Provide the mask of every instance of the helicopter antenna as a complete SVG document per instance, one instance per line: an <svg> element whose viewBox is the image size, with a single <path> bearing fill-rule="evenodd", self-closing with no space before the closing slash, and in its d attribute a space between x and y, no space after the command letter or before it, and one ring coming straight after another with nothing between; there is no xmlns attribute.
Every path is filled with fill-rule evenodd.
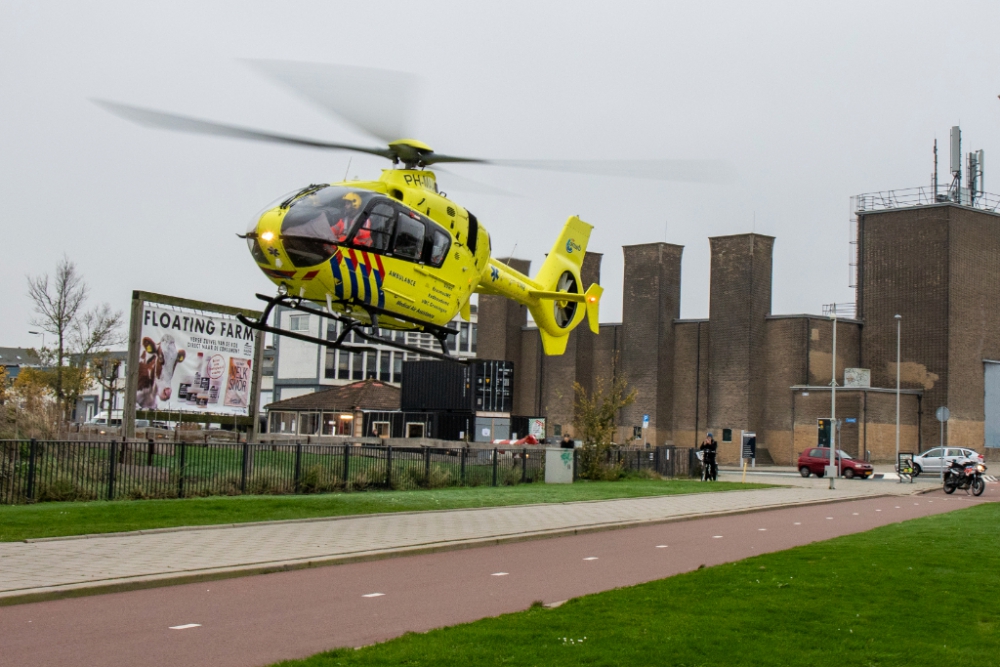
<svg viewBox="0 0 1000 667"><path fill-rule="evenodd" d="M511 252L507 259L506 265L509 269L510 261L514 258L516 251L516 249L518 245L518 241L517 243L516 241Z"/></svg>
<svg viewBox="0 0 1000 667"><path fill-rule="evenodd" d="M345 170L344 181L346 181L348 177L349 170L351 165L352 158L349 158L348 164Z"/></svg>

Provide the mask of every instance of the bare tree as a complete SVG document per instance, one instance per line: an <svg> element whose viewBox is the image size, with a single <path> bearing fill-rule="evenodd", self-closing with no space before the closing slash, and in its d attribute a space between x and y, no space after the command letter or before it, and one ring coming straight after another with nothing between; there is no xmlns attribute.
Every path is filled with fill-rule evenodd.
<svg viewBox="0 0 1000 667"><path fill-rule="evenodd" d="M65 415L66 402L74 403L92 380L90 369L92 358L110 347L124 342L122 327L124 318L121 311L113 311L108 304L102 304L88 311L84 309L90 290L74 264L65 256L58 262L53 279L47 274L28 278L28 296L32 302L36 316L31 320L31 324L56 337L55 350L41 350L41 358L50 359L54 368L52 389Z"/></svg>
<svg viewBox="0 0 1000 667"><path fill-rule="evenodd" d="M32 301L36 316L31 320L31 324L57 337L55 353L56 378L54 390L59 401L63 400L63 367L66 356L66 347L71 330L88 296L88 288L72 262L65 256L57 264L55 276L51 281L47 273L34 277L28 276L28 296Z"/></svg>

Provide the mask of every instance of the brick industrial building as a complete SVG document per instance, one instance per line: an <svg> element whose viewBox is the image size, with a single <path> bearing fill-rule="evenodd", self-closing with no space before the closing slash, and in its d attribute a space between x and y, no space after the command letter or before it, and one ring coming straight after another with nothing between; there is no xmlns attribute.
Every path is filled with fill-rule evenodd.
<svg viewBox="0 0 1000 667"><path fill-rule="evenodd" d="M696 446L707 430L721 440L721 460L737 460L741 430L756 432L761 455L782 464L792 464L800 451L817 443L817 418L830 417L832 318L817 314L774 315L771 311L773 238L755 233L709 238L711 250L709 318L701 320L680 320L681 246L664 243L624 246L623 322L602 325L597 337L583 326L574 331L563 357L545 357L523 307L498 297L480 297L479 357L515 361L515 414L547 416L550 436L558 430L572 432L574 382L591 391L621 371L639 394L636 403L622 411L620 441L636 435L644 414L651 422L643 437L648 443ZM900 451L921 451L939 440L935 409L946 404L953 415L947 426L948 443L976 448L1000 446L1000 216L984 204L966 205L915 195L910 198L858 197L856 315L837 322L837 417L844 420L839 442L850 454L891 461L895 450L896 414L896 314L901 315ZM844 387L844 368L870 369L870 386ZM599 281L601 254L588 253L583 268L584 284ZM527 273L528 262L512 259L511 266Z"/></svg>

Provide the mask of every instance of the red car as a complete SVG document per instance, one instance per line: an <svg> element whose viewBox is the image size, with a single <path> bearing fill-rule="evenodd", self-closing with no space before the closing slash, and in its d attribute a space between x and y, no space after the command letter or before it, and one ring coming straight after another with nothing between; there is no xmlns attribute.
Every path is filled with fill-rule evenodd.
<svg viewBox="0 0 1000 667"><path fill-rule="evenodd" d="M830 449L826 447L818 447L805 450L799 457L797 466L802 477L809 477L811 473L823 478L825 472L825 467L829 465L830 459ZM848 454L842 450L838 450L836 462L842 476L849 479L856 477L867 479L873 475L873 465L854 459Z"/></svg>

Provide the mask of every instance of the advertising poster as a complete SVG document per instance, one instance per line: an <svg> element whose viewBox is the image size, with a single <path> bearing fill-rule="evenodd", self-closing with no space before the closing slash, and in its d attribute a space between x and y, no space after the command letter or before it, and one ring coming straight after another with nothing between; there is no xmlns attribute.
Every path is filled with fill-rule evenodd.
<svg viewBox="0 0 1000 667"><path fill-rule="evenodd" d="M255 332L231 316L206 313L199 313L144 302L141 326L141 341L137 358L138 377L135 407L140 410L247 416L249 409Z"/></svg>

